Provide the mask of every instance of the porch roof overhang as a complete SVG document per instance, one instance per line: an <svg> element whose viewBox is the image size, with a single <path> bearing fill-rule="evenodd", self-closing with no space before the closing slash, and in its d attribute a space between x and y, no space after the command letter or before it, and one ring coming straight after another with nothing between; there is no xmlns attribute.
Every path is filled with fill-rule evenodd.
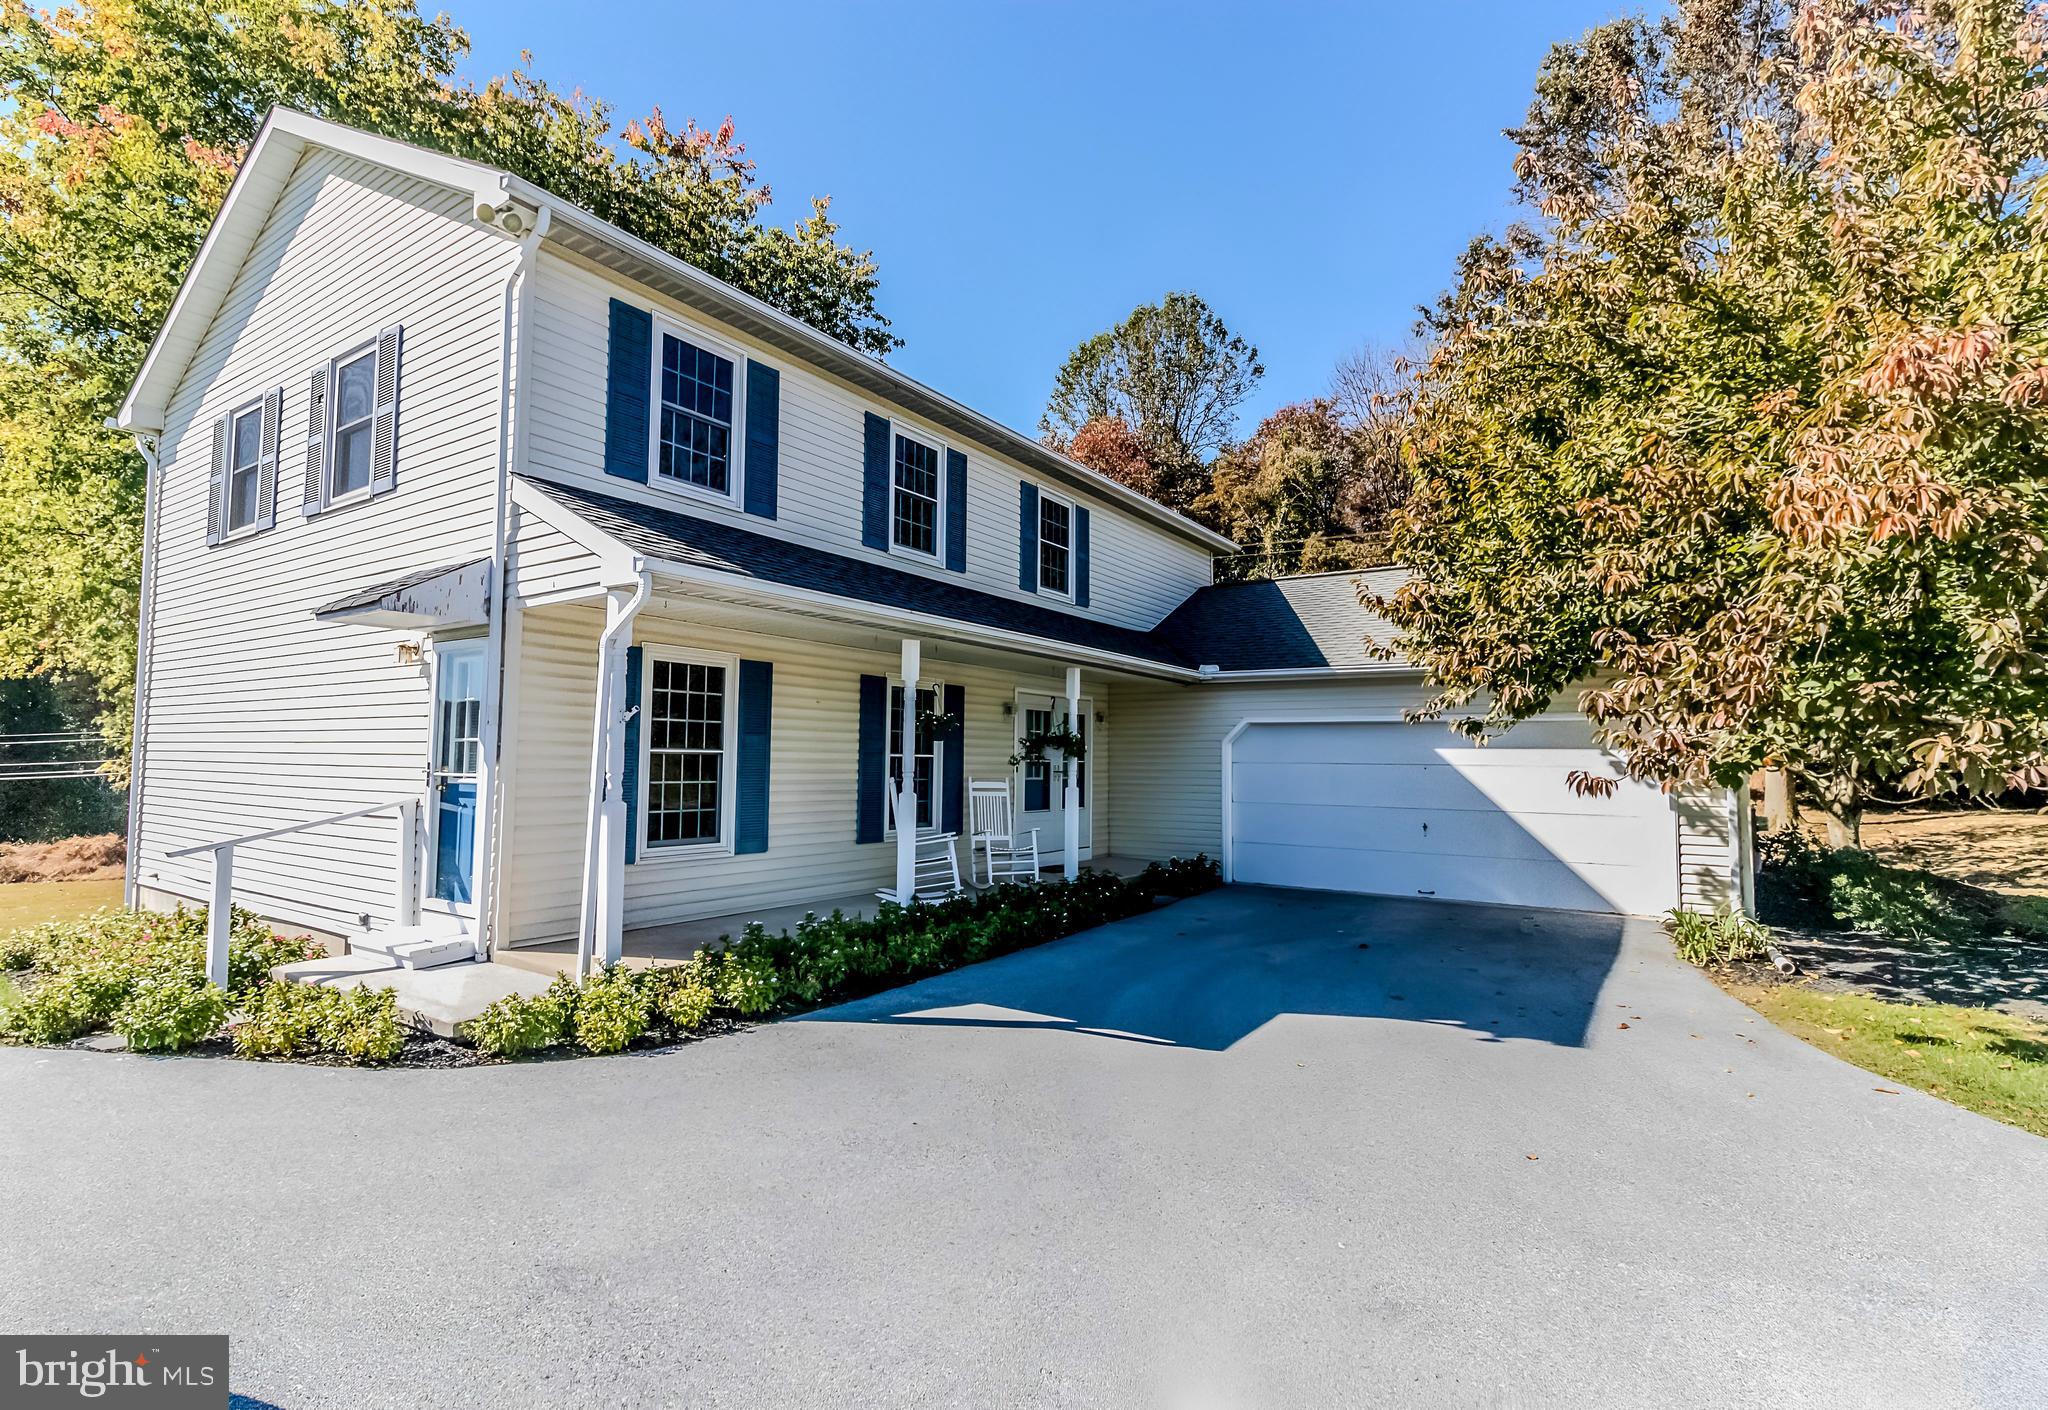
<svg viewBox="0 0 2048 1410"><path fill-rule="evenodd" d="M1155 632L1144 632L1000 596L884 564L791 542L725 523L554 481L521 476L515 480L514 502L596 552L612 585L625 585L639 571L763 606L933 639L948 639L1157 678L1193 682L1202 678L1192 662Z"/></svg>
<svg viewBox="0 0 2048 1410"><path fill-rule="evenodd" d="M313 610L316 619L390 628L435 630L486 625L489 619L491 562L486 559L460 565L425 569L394 579L369 585Z"/></svg>

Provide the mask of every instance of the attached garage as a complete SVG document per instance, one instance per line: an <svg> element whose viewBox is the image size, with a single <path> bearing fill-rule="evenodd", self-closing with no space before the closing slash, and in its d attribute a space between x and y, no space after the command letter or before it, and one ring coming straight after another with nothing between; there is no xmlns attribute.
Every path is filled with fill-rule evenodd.
<svg viewBox="0 0 2048 1410"><path fill-rule="evenodd" d="M1567 782L1574 771L1621 779L1616 761L1592 745L1583 718L1527 721L1482 748L1453 735L1442 725L1378 721L1247 721L1225 740L1226 865L1236 882L1450 900L1654 915L1678 905L1681 892L1681 817L1675 801L1654 786L1623 780L1610 797L1580 797Z"/></svg>

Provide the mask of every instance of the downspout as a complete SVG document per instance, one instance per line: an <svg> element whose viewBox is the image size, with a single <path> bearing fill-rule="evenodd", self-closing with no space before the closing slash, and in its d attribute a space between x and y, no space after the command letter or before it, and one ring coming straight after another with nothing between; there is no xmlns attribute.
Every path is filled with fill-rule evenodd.
<svg viewBox="0 0 2048 1410"><path fill-rule="evenodd" d="M651 574L642 559L633 561L637 579L631 598L622 604L623 589L608 592L607 624L599 640L596 703L586 826L586 847L578 937L578 977L590 975L598 959L617 959L598 955L600 929L608 931L622 904L624 799L619 795L623 769L622 725L633 702L623 701L624 660L622 643L629 643L637 616L651 594Z"/></svg>
<svg viewBox="0 0 2048 1410"><path fill-rule="evenodd" d="M141 431L134 434L135 443L146 464L144 529L140 570L136 678L132 709L128 812L124 872L124 905L133 910L139 901L138 850L144 781L145 721L148 698L152 644L151 621L158 518L161 496L158 480L160 447L154 432Z"/></svg>
<svg viewBox="0 0 2048 1410"><path fill-rule="evenodd" d="M477 918L476 958L488 959L494 933L498 855L498 762L502 744L501 711L510 595L509 533L510 479L522 416L520 401L515 394L515 371L524 376L527 360L530 277L540 243L551 225L551 208L540 207L532 229L520 242L518 257L506 283L501 329L501 381L490 588L486 609L488 617L482 731L488 744L480 761L478 832L473 870L477 878L474 899Z"/></svg>

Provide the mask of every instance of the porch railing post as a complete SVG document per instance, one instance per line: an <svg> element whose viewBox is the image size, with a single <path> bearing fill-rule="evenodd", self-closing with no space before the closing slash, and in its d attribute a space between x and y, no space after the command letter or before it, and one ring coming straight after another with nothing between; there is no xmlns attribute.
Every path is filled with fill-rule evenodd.
<svg viewBox="0 0 2048 1410"><path fill-rule="evenodd" d="M397 804L396 839L397 848L394 884L394 926L405 926L415 923L414 909L417 880L417 818L419 805L417 801L408 799Z"/></svg>
<svg viewBox="0 0 2048 1410"><path fill-rule="evenodd" d="M210 982L224 989L228 987L229 971L228 956L232 917L232 877L234 848L231 843L213 848L213 870L206 939L206 975Z"/></svg>
<svg viewBox="0 0 2048 1410"><path fill-rule="evenodd" d="M1063 794L1063 876L1071 881L1078 876L1079 865L1080 829L1078 760L1065 756ZM1067 730L1079 735L1083 727L1080 715L1080 667L1070 665L1066 671Z"/></svg>
<svg viewBox="0 0 2048 1410"><path fill-rule="evenodd" d="M908 904L914 899L916 869L917 807L915 792L916 719L918 686L921 673L921 642L914 638L903 638L901 644L901 671L903 679L903 705L901 726L903 742L901 776L895 789L896 859L896 896L901 903Z"/></svg>

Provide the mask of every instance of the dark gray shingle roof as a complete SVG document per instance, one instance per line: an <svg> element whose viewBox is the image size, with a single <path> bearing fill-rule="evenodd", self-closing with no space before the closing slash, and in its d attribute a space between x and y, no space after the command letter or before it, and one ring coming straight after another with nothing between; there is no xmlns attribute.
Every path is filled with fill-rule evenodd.
<svg viewBox="0 0 2048 1410"><path fill-rule="evenodd" d="M440 566L416 571L400 577L364 587L314 609L315 617L374 606L385 598L421 585L446 574L458 573L477 566L490 560L476 560L466 563Z"/></svg>
<svg viewBox="0 0 2048 1410"><path fill-rule="evenodd" d="M944 617L967 623L1185 668L1194 666L1160 635L1094 621L1076 614L1000 596L877 563L782 540L716 520L702 518L553 481L532 478L530 483L604 532L649 556L878 605Z"/></svg>
<svg viewBox="0 0 2048 1410"><path fill-rule="evenodd" d="M1214 665L1225 671L1270 670L1378 665L1366 651L1367 636L1384 645L1393 643L1394 626L1358 602L1359 581L1375 593L1390 593L1410 576L1405 568L1383 567L1211 586L1198 591L1171 613L1155 632L1198 665Z"/></svg>

